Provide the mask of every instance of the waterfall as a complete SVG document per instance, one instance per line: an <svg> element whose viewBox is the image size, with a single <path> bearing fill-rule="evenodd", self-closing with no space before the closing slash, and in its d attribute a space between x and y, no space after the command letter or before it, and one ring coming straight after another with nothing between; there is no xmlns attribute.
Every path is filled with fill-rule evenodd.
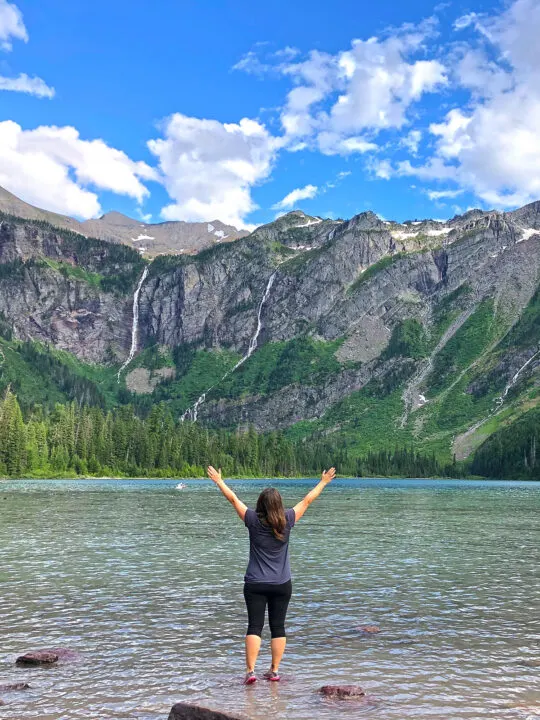
<svg viewBox="0 0 540 720"><path fill-rule="evenodd" d="M214 387L225 379L243 364L253 353L256 350L260 333L262 329L262 311L267 300L275 279L277 271L273 272L268 281L261 301L258 308L257 319L257 328L249 344L247 353L237 362L235 366L226 372L220 379L220 380L208 389L200 396L192 407L187 409L181 417L181 422L189 418L196 423L198 416L198 410L205 400L207 395Z"/></svg>
<svg viewBox="0 0 540 720"><path fill-rule="evenodd" d="M501 407L510 389L514 386L523 370L540 354L540 350L537 350L518 370L514 375L510 381L506 386L503 394L497 398L495 402L497 407Z"/></svg>
<svg viewBox="0 0 540 720"><path fill-rule="evenodd" d="M268 282L262 299L258 309L257 320L257 328L255 333L250 342L247 354L241 359L234 369L238 367L247 359L251 356L257 347L258 338L260 334L262 327L261 317L263 308L265 304L273 284L276 276L276 271L270 277Z"/></svg>
<svg viewBox="0 0 540 720"><path fill-rule="evenodd" d="M117 375L118 382L120 382L120 375L128 366L131 362L138 348L139 315L139 298L142 287L147 277L149 270L149 264L144 269L143 273L139 281L133 297L133 317L132 324L131 345L128 358L120 368Z"/></svg>

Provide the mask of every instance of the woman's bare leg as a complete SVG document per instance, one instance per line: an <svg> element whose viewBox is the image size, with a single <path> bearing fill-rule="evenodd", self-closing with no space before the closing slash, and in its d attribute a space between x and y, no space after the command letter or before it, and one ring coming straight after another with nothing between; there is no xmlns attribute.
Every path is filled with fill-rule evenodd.
<svg viewBox="0 0 540 720"><path fill-rule="evenodd" d="M280 637L271 639L271 647L272 661L271 670L277 673L285 650L286 644L286 637Z"/></svg>
<svg viewBox="0 0 540 720"><path fill-rule="evenodd" d="M252 672L254 671L261 644L261 637L257 635L246 635L245 641L246 661L246 666L247 672Z"/></svg>

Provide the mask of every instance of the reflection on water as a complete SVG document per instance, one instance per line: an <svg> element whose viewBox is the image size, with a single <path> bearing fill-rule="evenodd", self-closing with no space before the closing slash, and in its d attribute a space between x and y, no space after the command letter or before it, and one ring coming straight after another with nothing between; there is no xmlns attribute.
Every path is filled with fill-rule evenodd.
<svg viewBox="0 0 540 720"><path fill-rule="evenodd" d="M318 719L355 718L445 720L506 720L533 717L532 711L517 706L540 707L540 669L531 661L540 659L540 587L538 582L540 485L529 483L473 483L454 481L336 481L296 527L291 540L294 587L289 619L289 643L280 684L259 683L244 689L242 642L246 624L241 585L247 557L247 532L211 483L189 481L187 490L175 490L176 481L21 481L0 483L0 683L28 678L33 689L1 696L8 704L0 710L0 716L12 720L37 716L41 720L110 719L165 720L174 701L189 700L258 718ZM83 652L85 663L41 669L15 669L13 659L28 648L64 646ZM374 698L367 706L321 700L315 690L327 683L360 683ZM279 482L288 505L294 504L307 490L307 483ZM243 481L231 483L247 502L253 503L264 483ZM380 625L381 634L365 638L354 628L366 624ZM268 650L261 655L260 670L266 669Z"/></svg>

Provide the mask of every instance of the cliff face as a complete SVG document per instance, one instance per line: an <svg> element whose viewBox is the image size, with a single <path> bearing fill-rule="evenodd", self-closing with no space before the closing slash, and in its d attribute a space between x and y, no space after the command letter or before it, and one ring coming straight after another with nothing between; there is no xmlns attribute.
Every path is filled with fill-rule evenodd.
<svg viewBox="0 0 540 720"><path fill-rule="evenodd" d="M138 350L159 346L161 353L174 352L177 375L166 373L170 385L154 389L155 400L165 400L181 412L211 388L197 407L197 418L209 424L227 426L253 424L260 430L291 427L308 420L319 433L334 432L343 425L331 412L350 397L359 404L347 421L350 432L360 422L369 397L392 403L391 417L404 442L443 432L447 452L452 437L492 413L495 400L539 346L537 325L510 344L504 340L528 321L540 278L540 223L537 203L515 212L505 214L474 211L445 223L430 221L401 224L385 222L372 213L364 213L345 222L312 218L295 211L233 243L221 244L192 256L159 256L151 264L139 296ZM47 341L85 360L120 364L129 354L132 339L133 295L145 265L138 253L126 247L93 240L37 223L4 219L0 224L0 310L19 338ZM535 382L537 365L534 359L520 378Z"/></svg>
<svg viewBox="0 0 540 720"><path fill-rule="evenodd" d="M0 310L16 337L22 340L32 339L48 343L88 361L99 362L123 357L130 342L131 328L132 289L136 278L142 270L143 263L136 252L105 243L92 241L72 233L58 231L38 223L28 223L5 220L0 223Z"/></svg>

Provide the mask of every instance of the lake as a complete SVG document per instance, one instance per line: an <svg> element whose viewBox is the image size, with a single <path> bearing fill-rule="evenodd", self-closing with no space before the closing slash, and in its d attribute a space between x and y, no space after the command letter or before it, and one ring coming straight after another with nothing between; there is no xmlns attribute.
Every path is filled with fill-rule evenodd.
<svg viewBox="0 0 540 720"><path fill-rule="evenodd" d="M320 720L338 717L386 720L463 720L532 718L540 709L540 631L540 483L408 480L336 480L292 531L291 546L294 591L288 619L289 644L282 667L282 682L241 686L244 670L243 637L247 623L241 585L248 552L248 532L211 482L187 480L187 490L175 490L177 481L0 481L0 683L28 679L31 690L4 695L0 716L12 720L38 716L42 720L109 719L165 720L174 701L191 701L261 719ZM19 654L33 648L60 646L81 651L86 661L43 669L18 669L12 663ZM322 684L358 683L373 697L363 705L321 699L316 691ZM314 481L275 481L288 506L297 503ZM251 506L267 481L231 481L231 486ZM261 674L269 662L267 627L258 669ZM381 633L366 638L356 629L362 625L379 625Z"/></svg>

